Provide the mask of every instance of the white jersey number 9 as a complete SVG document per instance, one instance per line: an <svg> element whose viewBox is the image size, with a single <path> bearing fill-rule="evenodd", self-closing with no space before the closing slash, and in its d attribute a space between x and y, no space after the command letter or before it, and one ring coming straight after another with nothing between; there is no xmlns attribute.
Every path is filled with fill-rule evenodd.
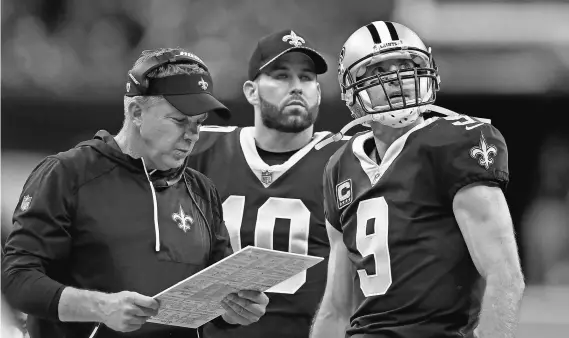
<svg viewBox="0 0 569 338"><path fill-rule="evenodd" d="M357 270L360 281L360 287L363 293L366 297L382 295L386 293L392 283L391 269L388 242L388 205L384 197L379 197L360 202L357 211L357 221L356 244L357 249L363 258L367 256L372 256L366 262L367 268ZM373 231L368 231L368 228L373 228Z"/></svg>

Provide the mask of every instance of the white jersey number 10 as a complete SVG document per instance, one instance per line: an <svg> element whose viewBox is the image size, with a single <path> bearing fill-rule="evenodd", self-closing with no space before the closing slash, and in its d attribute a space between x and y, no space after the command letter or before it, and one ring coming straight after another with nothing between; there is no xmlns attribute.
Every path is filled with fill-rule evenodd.
<svg viewBox="0 0 569 338"><path fill-rule="evenodd" d="M310 220L310 212L301 200L297 199L270 197L258 210L257 215L257 219L255 224L254 245L260 247L268 249L273 249L273 243L275 224L277 218L287 219L290 220L289 242L288 252L307 255L308 253L308 243ZM223 203L224 218L233 250L237 251L242 248L241 231L245 206L245 196L230 195ZM294 294L306 281L306 270L271 288L266 292Z"/></svg>

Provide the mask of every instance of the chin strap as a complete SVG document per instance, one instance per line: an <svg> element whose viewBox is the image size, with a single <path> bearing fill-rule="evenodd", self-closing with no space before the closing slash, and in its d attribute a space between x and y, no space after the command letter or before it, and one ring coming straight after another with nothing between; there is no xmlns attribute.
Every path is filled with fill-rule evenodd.
<svg viewBox="0 0 569 338"><path fill-rule="evenodd" d="M352 128L356 126L373 120L373 115L369 114L362 117L356 119L352 121L347 124L338 132L327 138L315 145L315 150L319 150L325 146L334 142L339 141L343 138L345 133Z"/></svg>
<svg viewBox="0 0 569 338"><path fill-rule="evenodd" d="M426 107L426 111L430 111L435 112L442 114L446 116L455 116L462 115L451 110L435 105L427 105Z"/></svg>
<svg viewBox="0 0 569 338"><path fill-rule="evenodd" d="M337 133L323 140L315 145L315 149L319 150L325 146L334 142L341 140L344 136L347 131L356 126L374 120L373 114L367 114L364 116L356 119L352 121L347 124ZM461 115L451 110L435 105L428 105L425 107L425 111L431 111L442 114L446 116L456 116Z"/></svg>

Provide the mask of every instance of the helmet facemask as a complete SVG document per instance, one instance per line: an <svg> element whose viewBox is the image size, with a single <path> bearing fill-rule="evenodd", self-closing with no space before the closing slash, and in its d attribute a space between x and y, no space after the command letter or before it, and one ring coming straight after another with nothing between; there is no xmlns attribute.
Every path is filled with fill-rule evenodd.
<svg viewBox="0 0 569 338"><path fill-rule="evenodd" d="M429 48L428 52L421 49L412 47L400 46L401 47L386 48L379 52L372 53L356 61L347 69L342 69L342 97L351 111L354 118L358 118L371 114L371 120L396 128L404 127L414 122L425 110L427 105L432 104L436 98L436 92L439 88L439 78L437 70ZM361 77L365 74L366 69L386 60L403 59L411 60L413 64L412 68L381 72L369 76Z"/></svg>
<svg viewBox="0 0 569 338"><path fill-rule="evenodd" d="M362 124L369 127L369 122L376 122L394 128L400 128L412 125L426 110L433 110L444 115L456 115L456 113L434 105L440 82L438 71L431 53L431 49L426 47L418 35L407 27L398 23L385 21L375 21L356 30L346 41L339 55L338 78L341 89L341 97L351 111L354 120L345 125L339 132L317 144L315 148L320 149L327 144L340 140L353 127ZM406 58L409 68L402 69L401 64L397 62L379 65L379 62ZM394 65L397 70L391 70Z"/></svg>

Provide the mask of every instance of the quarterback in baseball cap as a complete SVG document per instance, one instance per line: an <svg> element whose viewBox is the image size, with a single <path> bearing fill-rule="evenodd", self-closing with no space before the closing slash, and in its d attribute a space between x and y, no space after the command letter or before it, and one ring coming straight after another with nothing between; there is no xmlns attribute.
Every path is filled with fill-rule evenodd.
<svg viewBox="0 0 569 338"><path fill-rule="evenodd" d="M321 54L317 52L313 46L308 40L294 32L293 30L287 29L271 34L260 39L249 61L249 69L248 74L249 80L253 80L268 66L280 57L287 53L294 51L302 53L309 57L314 64L316 74L324 74L327 70L327 64Z"/></svg>
<svg viewBox="0 0 569 338"><path fill-rule="evenodd" d="M248 79L243 86L244 95L254 108L255 114L255 122L259 128L287 133L312 133L314 123L317 118L321 96L320 85L317 80L317 76L326 72L328 67L325 60L322 56L304 36L291 29L287 29L262 37L258 42L249 62Z"/></svg>
<svg viewBox="0 0 569 338"><path fill-rule="evenodd" d="M321 93L317 76L327 71L326 62L304 35L295 30L287 29L262 37L255 46L249 62L248 78L243 85L243 92L254 111L254 126L239 128L221 135L214 131L217 140L214 150L219 160L214 160L213 152L192 155L196 169L212 179L222 196L233 195L243 196L245 212L241 213L239 236L232 244L238 243L240 247L251 245L268 248L280 246L282 250L326 257L330 250L327 236L322 204L322 174L329 157L342 145L340 141L316 152L314 146L327 136L329 132L314 132L314 123L318 115ZM326 283L326 264L320 264L305 275L301 275L278 285L269 296L266 315L251 325L228 328L207 324L203 326L204 336L221 338L236 337L262 338L275 336L275 328L279 329L278 337L309 337L311 319L316 311ZM292 220L290 227L275 226L274 216ZM201 130L200 143L208 140L208 131ZM229 212L225 212L226 219L235 219ZM242 171L244 175L233 175Z"/></svg>

